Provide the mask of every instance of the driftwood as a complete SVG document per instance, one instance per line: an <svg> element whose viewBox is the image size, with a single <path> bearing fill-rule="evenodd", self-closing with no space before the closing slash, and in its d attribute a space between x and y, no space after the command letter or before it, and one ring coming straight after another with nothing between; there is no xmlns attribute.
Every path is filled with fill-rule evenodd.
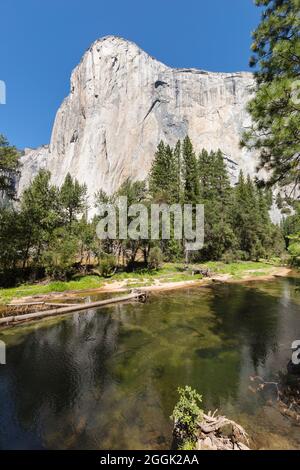
<svg viewBox="0 0 300 470"><path fill-rule="evenodd" d="M15 302L7 304L7 307L11 307L26 306L42 305L45 303L41 301L36 301L38 302Z"/></svg>
<svg viewBox="0 0 300 470"><path fill-rule="evenodd" d="M267 390L274 389L276 392L276 399L268 399L268 405L272 406L288 419L292 421L293 425L300 426L300 377L293 377L288 374L280 376L278 382L272 381L264 381L260 376L251 376L250 379L253 385L248 388L253 393L262 393Z"/></svg>
<svg viewBox="0 0 300 470"><path fill-rule="evenodd" d="M62 307L68 307L70 306L83 305L78 303L60 303L44 302L18 302L7 304L6 308L1 312L0 318L9 317L18 315L22 315L22 316L26 314L39 312L51 309Z"/></svg>
<svg viewBox="0 0 300 470"><path fill-rule="evenodd" d="M41 311L33 313L27 313L20 315L13 315L1 318L0 319L0 325L7 325L25 321L27 320L40 319L51 316L58 315L95 308L112 304L137 299L135 300L145 301L147 294L144 292L135 290L130 293L124 296L94 302L71 305L66 306L61 308L54 308L49 310Z"/></svg>
<svg viewBox="0 0 300 470"><path fill-rule="evenodd" d="M176 422L174 427L172 449L180 449L186 441L192 440L195 444L195 450L249 450L248 443L248 436L243 427L231 420L230 420L223 416L216 416L217 409L214 413L208 412L208 414L202 413L199 417L196 423L196 428L192 436L188 433L185 425L179 422Z"/></svg>
<svg viewBox="0 0 300 470"><path fill-rule="evenodd" d="M215 416L216 412L212 414L210 412L207 414L203 414L201 418L197 424L198 428L197 442L196 446L197 450L249 450L248 444L248 437L246 432L243 427L231 420L230 420L223 416Z"/></svg>

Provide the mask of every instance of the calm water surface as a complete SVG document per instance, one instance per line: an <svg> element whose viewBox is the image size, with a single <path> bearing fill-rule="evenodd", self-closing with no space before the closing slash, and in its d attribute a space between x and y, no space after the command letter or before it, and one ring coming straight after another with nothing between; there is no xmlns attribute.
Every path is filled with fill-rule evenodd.
<svg viewBox="0 0 300 470"><path fill-rule="evenodd" d="M293 425L269 404L266 397L250 392L250 376L259 375L267 380L286 370L286 365L291 356L290 346L293 340L300 339L300 278L290 278L267 282L258 282L241 285L219 285L153 294L146 304L133 303L92 310L8 330L0 335L7 345L7 364L0 367L0 449L169 449L171 440L172 424L169 417L177 399L177 387L189 384L203 394L203 405L206 410L215 408L244 425L252 438L252 446L260 448L300 448L300 428Z"/></svg>

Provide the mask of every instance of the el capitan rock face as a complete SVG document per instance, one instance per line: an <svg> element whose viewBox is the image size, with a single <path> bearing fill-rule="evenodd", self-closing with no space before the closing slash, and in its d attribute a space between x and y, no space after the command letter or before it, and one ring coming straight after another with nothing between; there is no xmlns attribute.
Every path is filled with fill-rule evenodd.
<svg viewBox="0 0 300 470"><path fill-rule="evenodd" d="M255 173L256 159L246 150L240 149L239 144L242 131L251 123L246 108L254 83L252 73L214 73L193 69L173 69L155 60L133 43L114 36L109 36L94 42L72 74L70 95L63 101L56 115L50 145L27 151L22 159L23 169L19 185L19 194L41 168L50 169L54 184L61 185L68 171L82 183L86 183L90 197L100 188L109 193L115 190L126 177L130 176L136 179L144 179L147 175L160 139L172 145L188 134L198 152L203 148L215 150L220 148L226 156L231 174L235 178L240 168L251 175Z"/></svg>

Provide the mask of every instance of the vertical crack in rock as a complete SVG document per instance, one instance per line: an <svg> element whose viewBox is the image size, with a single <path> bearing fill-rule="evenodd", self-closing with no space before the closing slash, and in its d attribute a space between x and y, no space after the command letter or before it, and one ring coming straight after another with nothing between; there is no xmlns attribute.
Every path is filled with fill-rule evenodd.
<svg viewBox="0 0 300 470"><path fill-rule="evenodd" d="M110 162L108 154L107 147L106 133L104 131L103 141L104 155L107 166L107 169L106 172L108 176L110 173Z"/></svg>
<svg viewBox="0 0 300 470"><path fill-rule="evenodd" d="M71 138L70 143L75 143L78 139L78 131L76 130L75 129Z"/></svg>

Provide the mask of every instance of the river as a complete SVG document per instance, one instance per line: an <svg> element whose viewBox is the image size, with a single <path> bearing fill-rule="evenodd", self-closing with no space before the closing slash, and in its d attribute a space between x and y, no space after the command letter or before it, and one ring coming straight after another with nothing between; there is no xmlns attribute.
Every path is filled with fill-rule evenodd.
<svg viewBox="0 0 300 470"><path fill-rule="evenodd" d="M203 397L203 406L206 411L216 409L241 423L251 435L251 447L269 449L300 449L300 428L281 415L268 401L270 397L251 391L251 377L258 375L267 380L275 380L279 371L285 372L287 363L291 357L291 342L300 338L300 278L290 277L265 282L261 281L242 284L218 284L207 287L190 288L152 294L146 303L130 303L86 311L1 331L0 338L7 344L7 364L0 367L0 449L170 449L172 429L171 413L178 397L176 388L187 384L197 389Z"/></svg>

